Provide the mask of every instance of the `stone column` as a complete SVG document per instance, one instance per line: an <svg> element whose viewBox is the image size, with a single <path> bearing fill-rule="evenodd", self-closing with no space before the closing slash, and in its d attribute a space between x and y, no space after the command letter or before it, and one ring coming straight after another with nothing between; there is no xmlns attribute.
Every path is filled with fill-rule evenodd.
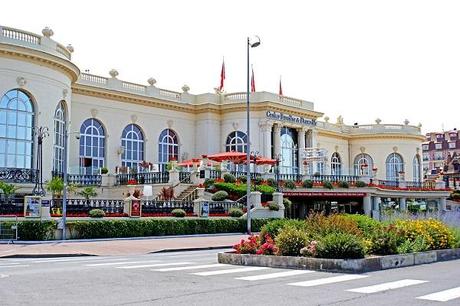
<svg viewBox="0 0 460 306"><path fill-rule="evenodd" d="M261 202L261 192L255 191L254 191L250 193L250 202L253 207L256 208L262 207Z"/></svg>
<svg viewBox="0 0 460 306"><path fill-rule="evenodd" d="M364 214L368 216L371 216L372 206L371 197L370 195L366 195L363 199L363 206Z"/></svg>
<svg viewBox="0 0 460 306"><path fill-rule="evenodd" d="M318 149L317 136L318 132L314 129L312 129L310 133L310 140L311 148L314 148L312 149L316 150ZM312 167L313 173L314 175L317 171L318 173L318 165L317 161L313 161L312 163ZM313 154L317 154L317 152L315 150Z"/></svg>
<svg viewBox="0 0 460 306"><path fill-rule="evenodd" d="M378 197L374 197L374 200L372 213L372 217L377 220L380 220L380 211L381 197L377 196Z"/></svg>
<svg viewBox="0 0 460 306"><path fill-rule="evenodd" d="M272 147L271 140L271 136L272 128L273 124L269 121L265 120L259 122L259 125L261 133L261 141L260 145L261 151L262 156L269 158L271 158L271 145Z"/></svg>
<svg viewBox="0 0 460 306"><path fill-rule="evenodd" d="M280 209L284 209L283 198L283 193L279 192L274 192L272 196L273 198L273 202L277 203L279 205Z"/></svg>
<svg viewBox="0 0 460 306"><path fill-rule="evenodd" d="M273 136L274 142L274 157L281 153L281 138L280 140L281 134L281 128L280 124L276 124L273 126L274 138Z"/></svg>
<svg viewBox="0 0 460 306"><path fill-rule="evenodd" d="M306 146L305 141L306 131L304 128L300 128L299 130L298 128L298 153L299 173L300 175L304 175L305 173L303 163L303 155Z"/></svg>
<svg viewBox="0 0 460 306"><path fill-rule="evenodd" d="M438 199L438 210L441 212L446 211L447 207L446 206L446 199L445 197Z"/></svg>
<svg viewBox="0 0 460 306"><path fill-rule="evenodd" d="M406 198L400 198L399 201L400 201L399 205L400 211L406 211L407 209Z"/></svg>

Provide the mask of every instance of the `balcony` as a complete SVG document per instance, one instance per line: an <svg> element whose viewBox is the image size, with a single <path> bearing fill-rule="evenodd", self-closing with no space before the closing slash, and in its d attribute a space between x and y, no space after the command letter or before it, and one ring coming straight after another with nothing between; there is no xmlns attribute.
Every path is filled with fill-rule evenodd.
<svg viewBox="0 0 460 306"><path fill-rule="evenodd" d="M169 179L169 172L144 172L146 173L126 174L116 174L116 185L126 185L131 184L135 185L140 184L163 184L168 183Z"/></svg>
<svg viewBox="0 0 460 306"><path fill-rule="evenodd" d="M38 171L34 169L14 168L0 168L0 181L2 181L8 183L34 183L36 175L38 175Z"/></svg>

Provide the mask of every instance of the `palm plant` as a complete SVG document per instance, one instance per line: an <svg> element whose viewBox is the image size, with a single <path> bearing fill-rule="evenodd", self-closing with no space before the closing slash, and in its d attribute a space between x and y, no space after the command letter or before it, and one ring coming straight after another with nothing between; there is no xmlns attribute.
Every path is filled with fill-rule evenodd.
<svg viewBox="0 0 460 306"><path fill-rule="evenodd" d="M86 187L79 191L81 192L77 193L82 196L87 200L88 200L92 197L93 197L97 196L97 193L94 187L90 186L88 187Z"/></svg>

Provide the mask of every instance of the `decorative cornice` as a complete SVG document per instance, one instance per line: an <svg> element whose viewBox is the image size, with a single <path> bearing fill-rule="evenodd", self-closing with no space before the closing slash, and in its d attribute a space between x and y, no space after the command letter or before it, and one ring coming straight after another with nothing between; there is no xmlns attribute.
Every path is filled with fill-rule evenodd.
<svg viewBox="0 0 460 306"><path fill-rule="evenodd" d="M77 81L80 73L79 69L76 65L69 61L59 57L40 51L20 46L6 44L0 43L0 56L9 58L18 59L32 63L39 64L66 74L70 78L72 83Z"/></svg>

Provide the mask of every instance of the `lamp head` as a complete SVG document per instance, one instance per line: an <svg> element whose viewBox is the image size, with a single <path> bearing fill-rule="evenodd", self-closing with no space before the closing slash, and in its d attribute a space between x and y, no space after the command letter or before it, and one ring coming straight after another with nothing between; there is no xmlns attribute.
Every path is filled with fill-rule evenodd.
<svg viewBox="0 0 460 306"><path fill-rule="evenodd" d="M251 39L248 39L248 43L251 48L253 48L258 47L261 43L260 37L256 35L257 36L254 36L256 40L255 42L251 42Z"/></svg>

